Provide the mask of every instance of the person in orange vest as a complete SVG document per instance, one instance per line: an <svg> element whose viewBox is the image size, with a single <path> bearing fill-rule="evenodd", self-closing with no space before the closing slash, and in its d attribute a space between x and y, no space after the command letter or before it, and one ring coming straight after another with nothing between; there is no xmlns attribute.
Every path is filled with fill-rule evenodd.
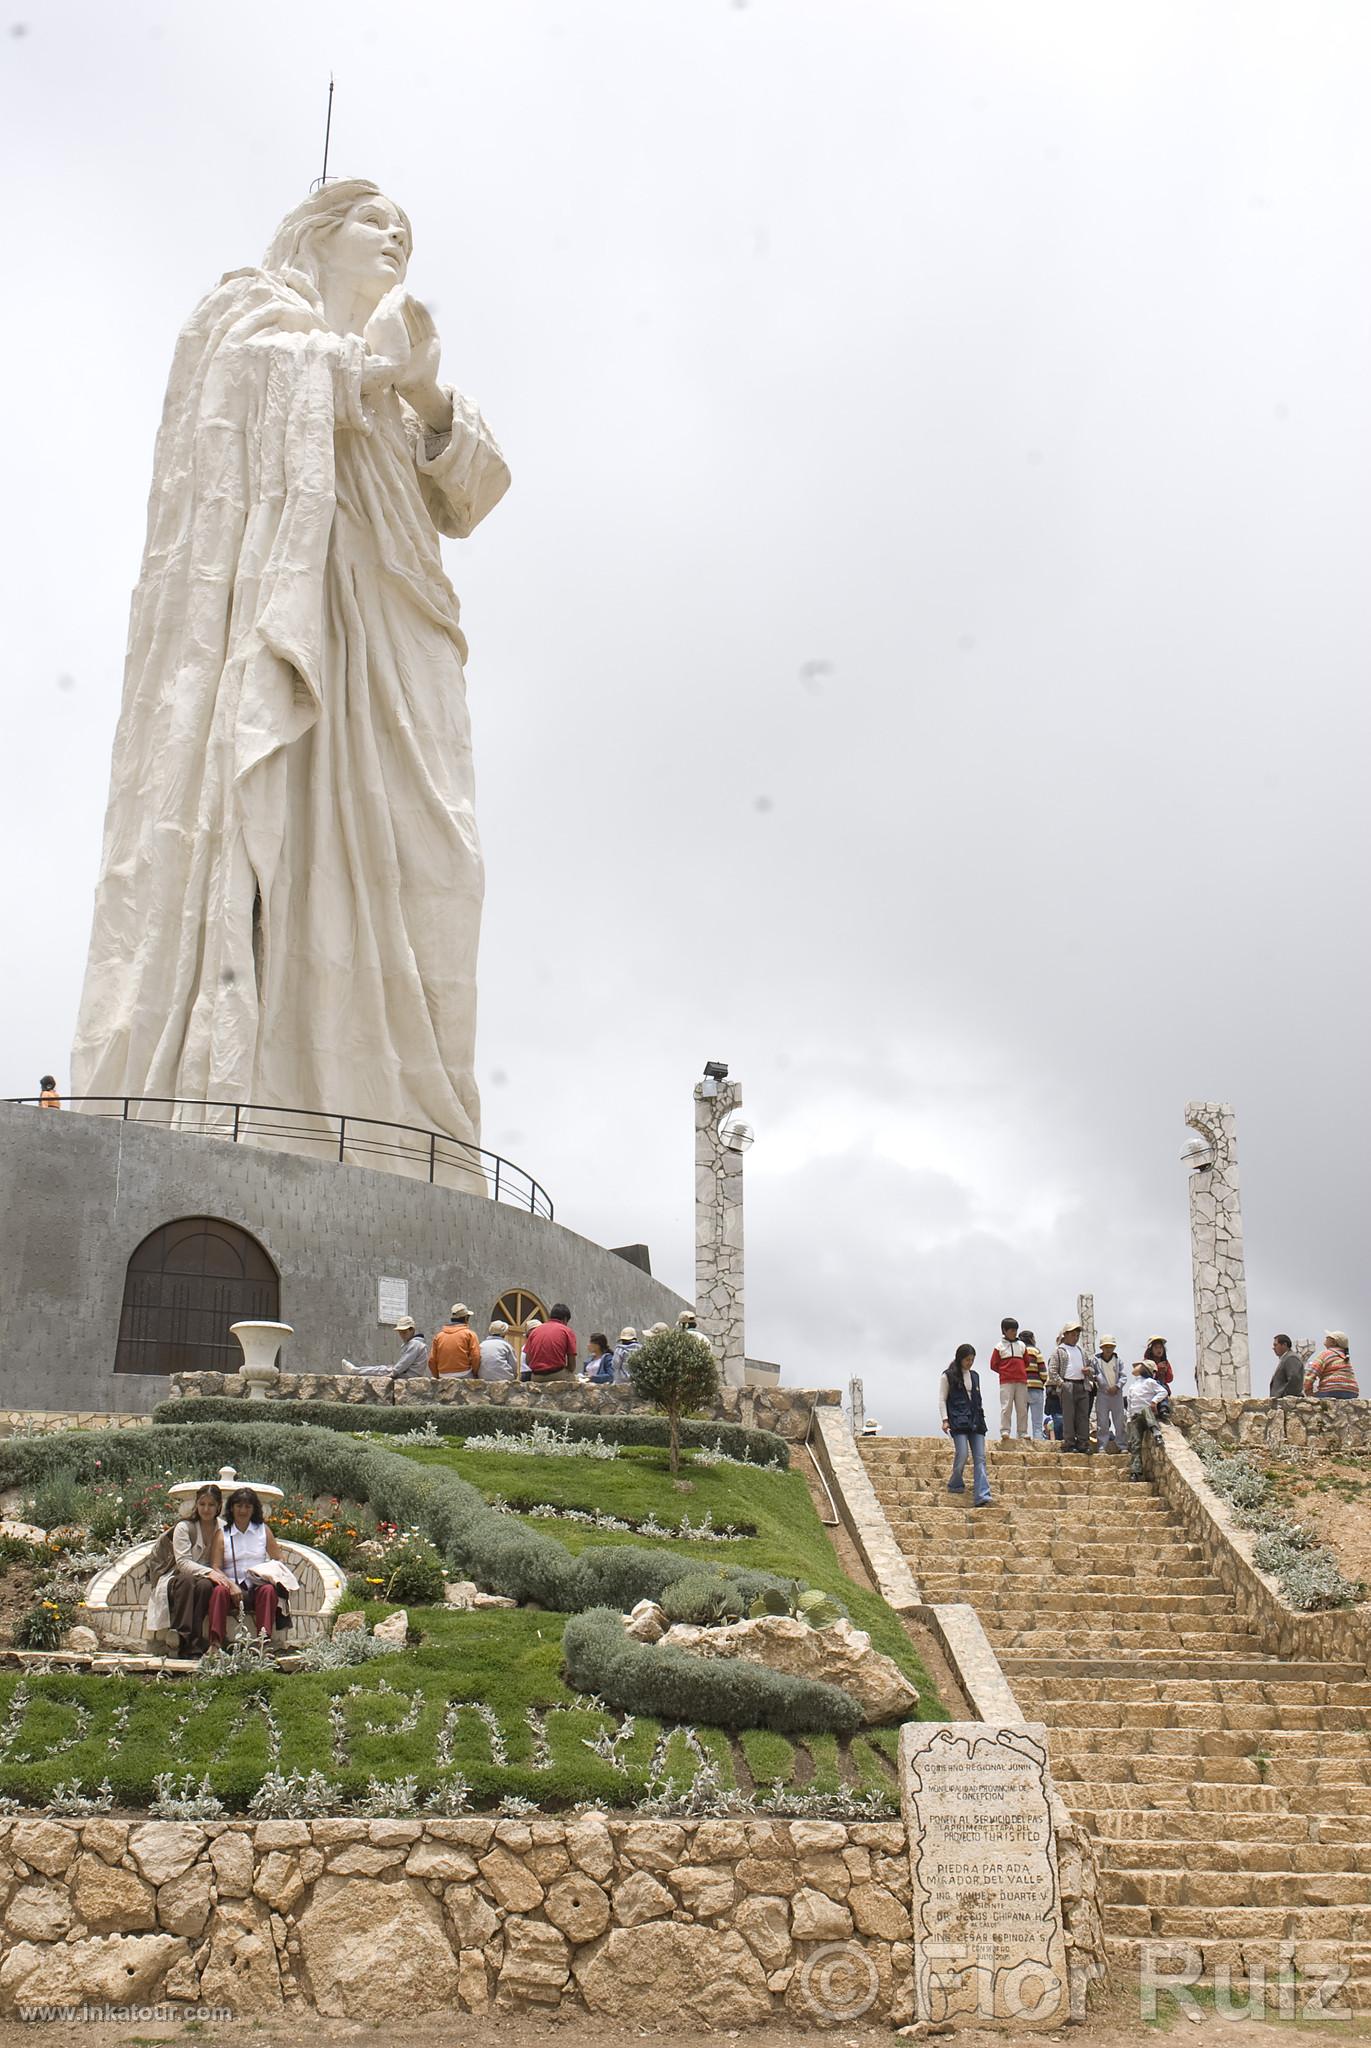
<svg viewBox="0 0 1371 2048"><path fill-rule="evenodd" d="M448 1323L437 1331L432 1342L428 1358L429 1372L434 1377L465 1375L478 1376L481 1359L480 1342L469 1325L470 1311L467 1305L459 1302L452 1306Z"/></svg>
<svg viewBox="0 0 1371 2048"><path fill-rule="evenodd" d="M58 1091L55 1076L45 1074L40 1081L40 1089L39 1106L44 1109L57 1109L61 1107L61 1097Z"/></svg>

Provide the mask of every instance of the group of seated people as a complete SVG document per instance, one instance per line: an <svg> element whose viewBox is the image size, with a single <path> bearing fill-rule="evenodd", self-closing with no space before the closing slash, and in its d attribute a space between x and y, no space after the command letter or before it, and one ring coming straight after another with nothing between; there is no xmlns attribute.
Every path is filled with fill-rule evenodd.
<svg viewBox="0 0 1371 2048"><path fill-rule="evenodd" d="M234 1614L250 1617L258 1635L270 1639L274 1631L289 1627L289 1595L300 1588L264 1515L261 1497L252 1486L238 1486L225 1498L219 1485L209 1482L201 1485L169 1531L155 1544L151 1558L152 1586L145 1613L148 1637L175 1633L180 1656L189 1658L223 1646L229 1619Z"/></svg>

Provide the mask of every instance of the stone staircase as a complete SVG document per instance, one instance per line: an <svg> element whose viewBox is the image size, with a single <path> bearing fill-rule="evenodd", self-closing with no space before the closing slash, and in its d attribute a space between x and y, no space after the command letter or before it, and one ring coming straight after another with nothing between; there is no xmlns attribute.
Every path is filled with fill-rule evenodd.
<svg viewBox="0 0 1371 2048"><path fill-rule="evenodd" d="M1074 1815L1097 1839L1108 1950L1118 1982L1136 1981L1146 1943L1190 1948L1207 1984L1223 1973L1238 1991L1260 1967L1274 2013L1280 1968L1308 1976L1327 1963L1349 1971L1341 2002L1371 2010L1371 1675L1357 1663L1282 1663L1241 1619L1205 1557L1150 1484L1129 1484L1123 1456L1071 1454L1019 1443L991 1449L992 1506L974 1510L970 1496L945 1492L951 1454L946 1439L875 1439L859 1446L873 1484L927 1602L968 1602L975 1608L1026 1717L1046 1723L1057 1784Z"/></svg>

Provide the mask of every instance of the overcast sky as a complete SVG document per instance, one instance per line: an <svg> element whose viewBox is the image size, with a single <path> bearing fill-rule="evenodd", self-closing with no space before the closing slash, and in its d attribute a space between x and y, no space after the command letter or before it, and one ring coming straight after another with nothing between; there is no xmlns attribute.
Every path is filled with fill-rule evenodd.
<svg viewBox="0 0 1371 2048"><path fill-rule="evenodd" d="M512 464L514 488L471 542L444 544L464 612L488 880L479 1058L486 1140L544 1181L564 1222L605 1244L647 1239L658 1275L692 1293L691 1089L706 1057L729 1060L759 1133L748 1163L748 1349L806 1385L865 1376L868 1408L889 1428L929 1424L936 1373L963 1338L987 1354L1005 1311L1050 1337L1083 1287L1130 1359L1160 1329L1188 1386L1193 1355L1182 1109L1192 1095L1237 1105L1256 1372L1264 1386L1272 1330L1371 1332L1367 921L1371 506L1370 13L1359 5L1021 0L446 0L219 7L14 1L3 45L9 234L0 853L6 874L0 1088L19 1094L66 1065L89 928L130 592L138 568L155 430L176 330L222 271L258 260L276 222L318 175L327 74L337 78L331 170L376 178L413 216L412 287L436 309L447 376L480 401Z"/></svg>

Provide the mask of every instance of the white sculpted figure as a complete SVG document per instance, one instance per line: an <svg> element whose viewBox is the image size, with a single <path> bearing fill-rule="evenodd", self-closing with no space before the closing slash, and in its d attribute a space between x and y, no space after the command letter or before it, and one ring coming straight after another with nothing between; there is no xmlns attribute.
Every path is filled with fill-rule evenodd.
<svg viewBox="0 0 1371 2048"><path fill-rule="evenodd" d="M432 1127L477 1142L480 1108L473 1077L476 954L483 888L458 602L442 566L438 533L466 537L508 488L508 468L477 409L437 381L439 345L429 314L402 290L411 248L409 219L368 181L328 185L286 216L260 267L229 273L195 310L177 345L158 439L145 554L134 602L92 939L72 1065L74 1094L188 1098L320 1109Z"/></svg>

